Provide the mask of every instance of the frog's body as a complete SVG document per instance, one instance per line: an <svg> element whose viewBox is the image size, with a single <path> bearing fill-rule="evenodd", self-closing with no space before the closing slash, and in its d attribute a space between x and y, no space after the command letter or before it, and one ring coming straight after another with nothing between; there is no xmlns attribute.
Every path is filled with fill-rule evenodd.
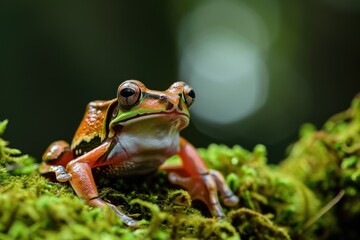
<svg viewBox="0 0 360 240"><path fill-rule="evenodd" d="M230 205L236 204L238 200L226 185L221 174L213 170L208 170L192 145L179 136L179 132L189 124L189 115L188 108L194 100L195 95L192 89L182 82L175 83L165 92L149 90L140 81L130 80L120 84L118 91L118 98L108 101L95 101L88 104L84 117L73 139L71 147L65 141L57 141L50 145L43 156L43 163L40 168L42 173L54 172L58 181L62 182L69 181L79 197L84 199L92 206L109 206L129 225L135 225L136 221L120 212L116 207L100 199L95 184L92 173L105 177L124 177L151 173L160 168L169 172L169 180L186 188L194 199L199 199L205 202L214 216L220 217L224 215L217 198L217 187L222 194L225 204ZM163 165L166 159L178 153L184 164L175 166L171 165Z"/></svg>
<svg viewBox="0 0 360 240"><path fill-rule="evenodd" d="M99 167L94 170L111 177L120 177L139 174L144 174L156 171L165 161L165 160L174 155L179 151L179 121L187 121L186 117L173 114L160 114L158 115L150 115L142 119L141 122L137 121L127 124L121 129L121 134L115 136L113 142L114 146L105 159L100 159L100 161L116 162L113 164ZM120 164L117 159L124 159Z"/></svg>

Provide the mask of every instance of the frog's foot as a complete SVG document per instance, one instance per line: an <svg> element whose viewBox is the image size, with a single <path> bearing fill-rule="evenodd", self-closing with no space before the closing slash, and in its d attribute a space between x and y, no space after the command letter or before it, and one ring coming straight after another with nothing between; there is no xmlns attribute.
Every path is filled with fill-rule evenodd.
<svg viewBox="0 0 360 240"><path fill-rule="evenodd" d="M239 198L235 195L233 193L229 187L227 185L223 176L220 172L211 169L210 172L211 175L215 181L218 189L222 196L222 200L225 205L231 207L232 207L238 204L239 200Z"/></svg>
<svg viewBox="0 0 360 240"><path fill-rule="evenodd" d="M65 168L63 166L59 165L49 165L44 162L42 162L39 168L40 173L42 174L51 173L55 173L56 179L56 180L60 182L64 182L69 181L72 177L72 175L66 172Z"/></svg>
<svg viewBox="0 0 360 240"><path fill-rule="evenodd" d="M114 211L115 211L118 216L127 226L132 227L138 227L138 221L137 221L121 212L115 205L108 203L102 200L101 198L97 197L96 198L88 200L87 203L88 205L96 207L101 207L108 206Z"/></svg>
<svg viewBox="0 0 360 240"><path fill-rule="evenodd" d="M61 182L65 182L69 181L72 177L72 175L66 172L65 168L63 166L59 165L60 166L56 166L55 173L57 181Z"/></svg>
<svg viewBox="0 0 360 240"><path fill-rule="evenodd" d="M203 201L208 207L213 216L219 218L223 218L225 215L219 202L217 192L217 183L212 175L208 173L200 175L194 177L181 176L174 172L170 172L168 176L170 182L174 184L179 185L186 189L194 200L197 199Z"/></svg>

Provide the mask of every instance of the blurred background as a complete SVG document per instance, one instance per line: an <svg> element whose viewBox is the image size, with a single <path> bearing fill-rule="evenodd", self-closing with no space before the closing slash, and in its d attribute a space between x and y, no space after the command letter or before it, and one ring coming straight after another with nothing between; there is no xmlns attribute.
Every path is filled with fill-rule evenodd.
<svg viewBox="0 0 360 240"><path fill-rule="evenodd" d="M299 127L307 121L319 127L332 115L347 108L353 98L360 90L360 0L307 0L299 1L271 0L261 1L221 0L173 1L101 1L97 2L65 1L0 1L0 120L9 119L10 123L4 137L11 142L11 146L40 159L43 152L52 141L60 139L70 141L84 113L86 104L91 100L115 98L118 84L127 79L139 79L150 89L164 90L177 80L187 81L196 91L197 99L191 110L191 125L182 132L196 147L205 147L211 143L238 144L250 150L258 143L266 144L269 154L269 161L275 163L284 158L286 147L297 139Z"/></svg>

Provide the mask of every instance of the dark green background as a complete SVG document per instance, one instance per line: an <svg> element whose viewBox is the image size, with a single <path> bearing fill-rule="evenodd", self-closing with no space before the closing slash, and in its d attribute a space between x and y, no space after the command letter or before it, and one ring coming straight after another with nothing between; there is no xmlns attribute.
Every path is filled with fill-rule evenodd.
<svg viewBox="0 0 360 240"><path fill-rule="evenodd" d="M103 1L99 2L61 1L0 1L0 119L9 119L10 123L4 138L10 140L12 146L32 155L39 159L42 153L49 143L58 139L64 139L70 141L83 115L86 104L91 100L114 98L118 84L127 79L139 79L152 89L164 90L173 82L179 80L179 65L176 36L180 21L199 1ZM352 98L360 91L360 4L356 1L343 1L341 5L332 4L331 0L316 1L312 0L298 1L284 1L278 1L281 6L281 31L272 49L275 54L282 51L289 51L292 63L312 89L313 94L310 115L305 119L293 118L288 120L297 123L311 122L319 126L330 116L348 107ZM253 132L251 141L245 137L223 141L210 138L198 131L192 124L183 134L197 146L204 147L213 142L231 145L238 144L250 149L257 143L263 143L261 132ZM297 139L297 131L292 131L289 137L279 142L267 143L271 161L275 162L283 158L286 146ZM258 2L244 1L266 14L266 7L272 1L263 1L264 5ZM268 68L277 68L271 62L271 53ZM295 94L289 98L298 98Z"/></svg>

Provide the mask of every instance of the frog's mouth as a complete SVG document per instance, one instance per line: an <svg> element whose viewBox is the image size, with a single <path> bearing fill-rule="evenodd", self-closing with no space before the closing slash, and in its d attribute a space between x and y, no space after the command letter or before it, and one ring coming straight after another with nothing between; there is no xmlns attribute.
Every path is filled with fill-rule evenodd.
<svg viewBox="0 0 360 240"><path fill-rule="evenodd" d="M172 122L176 122L180 121L183 126L183 128L187 126L189 122L190 117L189 114L188 114L174 110L170 112L169 112L164 111L147 113L141 113L114 123L114 125L127 126L125 125L133 124L137 122L144 121L157 118L163 119L168 122L170 123Z"/></svg>

